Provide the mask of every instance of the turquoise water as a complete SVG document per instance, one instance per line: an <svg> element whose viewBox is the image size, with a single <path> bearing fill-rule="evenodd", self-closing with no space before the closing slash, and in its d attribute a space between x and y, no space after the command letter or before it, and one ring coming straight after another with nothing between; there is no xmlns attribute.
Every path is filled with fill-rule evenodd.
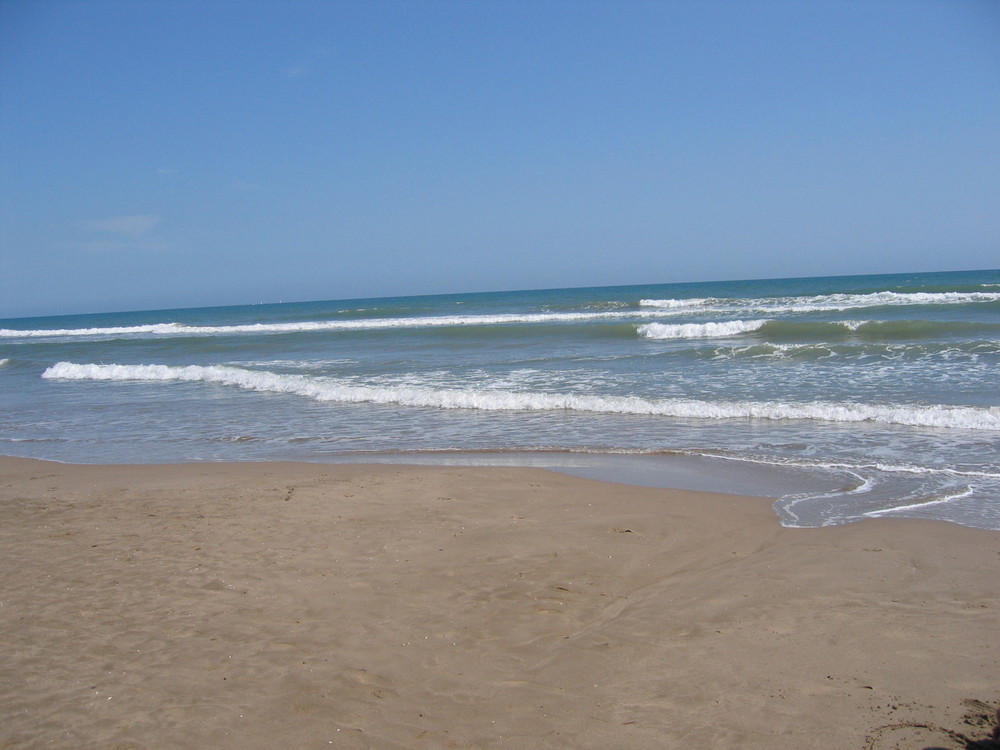
<svg viewBox="0 0 1000 750"><path fill-rule="evenodd" d="M641 460L646 468L696 462L721 478L739 466L747 475L775 477L776 511L786 526L817 526L879 516L927 517L1000 530L1000 271L989 271L611 287L300 303L0 320L0 453L78 462L146 462L279 459L332 461L421 452L420 460L511 461L582 468Z"/></svg>

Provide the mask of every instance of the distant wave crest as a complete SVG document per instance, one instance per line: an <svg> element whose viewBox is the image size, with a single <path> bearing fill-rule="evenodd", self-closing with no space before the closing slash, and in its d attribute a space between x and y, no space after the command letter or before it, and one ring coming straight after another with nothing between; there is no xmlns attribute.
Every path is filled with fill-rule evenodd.
<svg viewBox="0 0 1000 750"><path fill-rule="evenodd" d="M801 313L839 311L869 307L915 305L953 305L1000 302L1000 292L921 292L907 293L886 291L868 294L834 294L797 297L657 299L641 299L638 309L620 309L625 303L608 303L613 309L561 312L552 311L523 313L351 318L217 325L189 325L177 322L162 322L132 326L44 329L19 329L0 328L0 338L146 337L167 337L254 334L262 335L298 333L508 325L527 325L609 321L618 322L640 319L668 318L693 314L711 314L753 317ZM672 335L671 331L696 330L692 328L662 326L652 322L642 326L641 334L649 338L676 338L731 335L723 332L725 326L749 325L757 320L736 320L723 323L698 323L690 326L704 326L705 333Z"/></svg>
<svg viewBox="0 0 1000 750"><path fill-rule="evenodd" d="M0 337L7 338L28 338L82 336L150 334L168 335L183 332L187 327L177 323L161 323L139 326L86 328L68 329L31 329L27 330L9 329L0 329Z"/></svg>
<svg viewBox="0 0 1000 750"><path fill-rule="evenodd" d="M738 320L732 321L699 323L673 324L652 323L640 325L637 330L641 336L652 339L678 339L727 337L759 330L769 321L765 320L756 320L746 321Z"/></svg>
<svg viewBox="0 0 1000 750"><path fill-rule="evenodd" d="M166 336L200 336L242 334L274 334L325 331L347 331L418 328L505 325L516 324L565 323L585 321L616 320L635 316L635 312L605 311L606 312L546 313L379 318L320 321L302 321L283 323L263 323L210 326L192 326L174 322L138 326L65 329L34 329L30 330L0 329L0 337L13 338L17 337L32 338L48 337L161 335Z"/></svg>
<svg viewBox="0 0 1000 750"><path fill-rule="evenodd" d="M650 399L626 396L567 394L478 389L451 389L420 386L377 386L353 384L335 379L248 369L230 366L195 366L88 364L61 362L48 368L41 377L49 379L115 381L176 381L214 383L255 391L292 394L323 401L346 403L368 403L452 409L539 411L553 410L708 419L807 420L834 422L870 422L916 426L1000 431L1000 407L982 408L936 405L872 405L851 403L717 402L688 399Z"/></svg>
<svg viewBox="0 0 1000 750"><path fill-rule="evenodd" d="M941 336L984 335L991 338L1000 333L1000 327L996 324L960 321L897 320L893 321L861 320L817 321L805 320L756 319L680 324L650 323L637 326L638 335L651 339L675 339L728 337L748 333L758 333L768 339L785 340L837 341L852 336L871 341L891 341L919 339Z"/></svg>
<svg viewBox="0 0 1000 750"><path fill-rule="evenodd" d="M914 292L910 293L882 291L868 294L854 294L842 293L822 295L754 298L703 298L681 299L642 299L639 304L644 307L674 310L753 310L770 313L837 311L870 307L936 305L957 305L1000 302L1000 292Z"/></svg>

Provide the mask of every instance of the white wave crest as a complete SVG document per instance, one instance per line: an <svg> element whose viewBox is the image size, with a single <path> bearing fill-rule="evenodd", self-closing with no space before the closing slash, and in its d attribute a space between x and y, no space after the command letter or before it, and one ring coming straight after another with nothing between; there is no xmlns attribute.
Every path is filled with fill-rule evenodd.
<svg viewBox="0 0 1000 750"><path fill-rule="evenodd" d="M286 323L264 323L211 326L192 326L173 322L139 326L65 329L38 329L30 330L0 329L0 337L13 338L136 335L148 334L170 336L199 336L241 334L275 334L322 331L347 331L392 329L503 325L617 320L636 317L636 313L625 311L606 311L602 312L503 314L489 315L441 316L392 318L371 318L352 320L320 321L302 321Z"/></svg>
<svg viewBox="0 0 1000 750"><path fill-rule="evenodd" d="M964 499L974 494L974 489L969 486L960 491L938 498L934 498L920 502L875 510L863 513L863 517L869 517L874 518L897 513L905 513L930 507L949 503L958 500Z"/></svg>
<svg viewBox="0 0 1000 750"><path fill-rule="evenodd" d="M704 307L727 301L719 298L689 298L687 299L641 299L639 305L645 307L650 307L672 309L683 309Z"/></svg>
<svg viewBox="0 0 1000 750"><path fill-rule="evenodd" d="M906 293L884 291L866 294L853 294L845 293L792 297L736 298L648 299L640 300L640 306L675 310L680 309L700 309L720 312L727 311L751 310L768 313L807 312L828 312L870 307L926 305L957 305L1000 301L1000 292L922 292Z"/></svg>
<svg viewBox="0 0 1000 750"><path fill-rule="evenodd" d="M885 291L868 294L836 294L795 297L739 298L641 299L640 306L647 309L641 314L631 310L525 313L387 318L200 326L169 322L132 326L48 329L18 329L0 328L0 338L85 337L102 336L199 336L241 334L275 334L320 331L347 331L388 329L577 322L677 316L695 312L777 314L802 312L835 311L877 306L961 304L1000 301L1000 292L901 293Z"/></svg>
<svg viewBox="0 0 1000 750"><path fill-rule="evenodd" d="M72 329L34 329L30 330L0 329L0 337L9 338L30 338L80 336L115 335L150 334L167 335L181 333L189 328L177 323L159 323L140 326L90 328Z"/></svg>
<svg viewBox="0 0 1000 750"><path fill-rule="evenodd" d="M641 336L652 339L681 339L727 337L758 330L766 324L768 320L754 320L746 321L738 320L733 321L679 324L671 324L651 323L638 326L637 331Z"/></svg>
<svg viewBox="0 0 1000 750"><path fill-rule="evenodd" d="M257 391L294 394L321 401L386 404L453 409L536 411L553 410L708 419L809 420L832 422L871 422L914 426L987 430L1000 430L1000 407L980 408L936 405L930 406L763 402L715 402L687 399L648 399L639 397L523 392L488 389L453 389L414 385L396 386L361 385L334 379L247 369L230 366L197 366L82 364L60 362L47 369L41 377L49 379L121 381L180 381L214 383Z"/></svg>

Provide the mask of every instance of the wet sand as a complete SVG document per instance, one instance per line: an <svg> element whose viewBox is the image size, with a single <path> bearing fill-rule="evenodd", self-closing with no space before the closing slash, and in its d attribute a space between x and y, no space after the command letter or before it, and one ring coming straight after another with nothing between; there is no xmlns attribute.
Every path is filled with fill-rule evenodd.
<svg viewBox="0 0 1000 750"><path fill-rule="evenodd" d="M98 467L0 457L0 748L863 748L871 750L969 747L992 734L1000 691L1000 534L937 522L884 519L828 529L783 529L765 499L609 484L536 469L365 465L233 464Z"/></svg>

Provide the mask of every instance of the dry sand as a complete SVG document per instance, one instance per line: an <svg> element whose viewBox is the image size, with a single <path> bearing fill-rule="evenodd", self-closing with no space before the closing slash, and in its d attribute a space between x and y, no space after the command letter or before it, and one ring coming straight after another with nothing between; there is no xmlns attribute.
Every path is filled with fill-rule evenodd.
<svg viewBox="0 0 1000 750"><path fill-rule="evenodd" d="M970 747L990 736L1000 695L1000 534L931 522L884 519L830 529L781 529L764 499L604 484L535 469L265 464L95 467L0 458L0 747L7 748L739 748L908 749Z"/></svg>

